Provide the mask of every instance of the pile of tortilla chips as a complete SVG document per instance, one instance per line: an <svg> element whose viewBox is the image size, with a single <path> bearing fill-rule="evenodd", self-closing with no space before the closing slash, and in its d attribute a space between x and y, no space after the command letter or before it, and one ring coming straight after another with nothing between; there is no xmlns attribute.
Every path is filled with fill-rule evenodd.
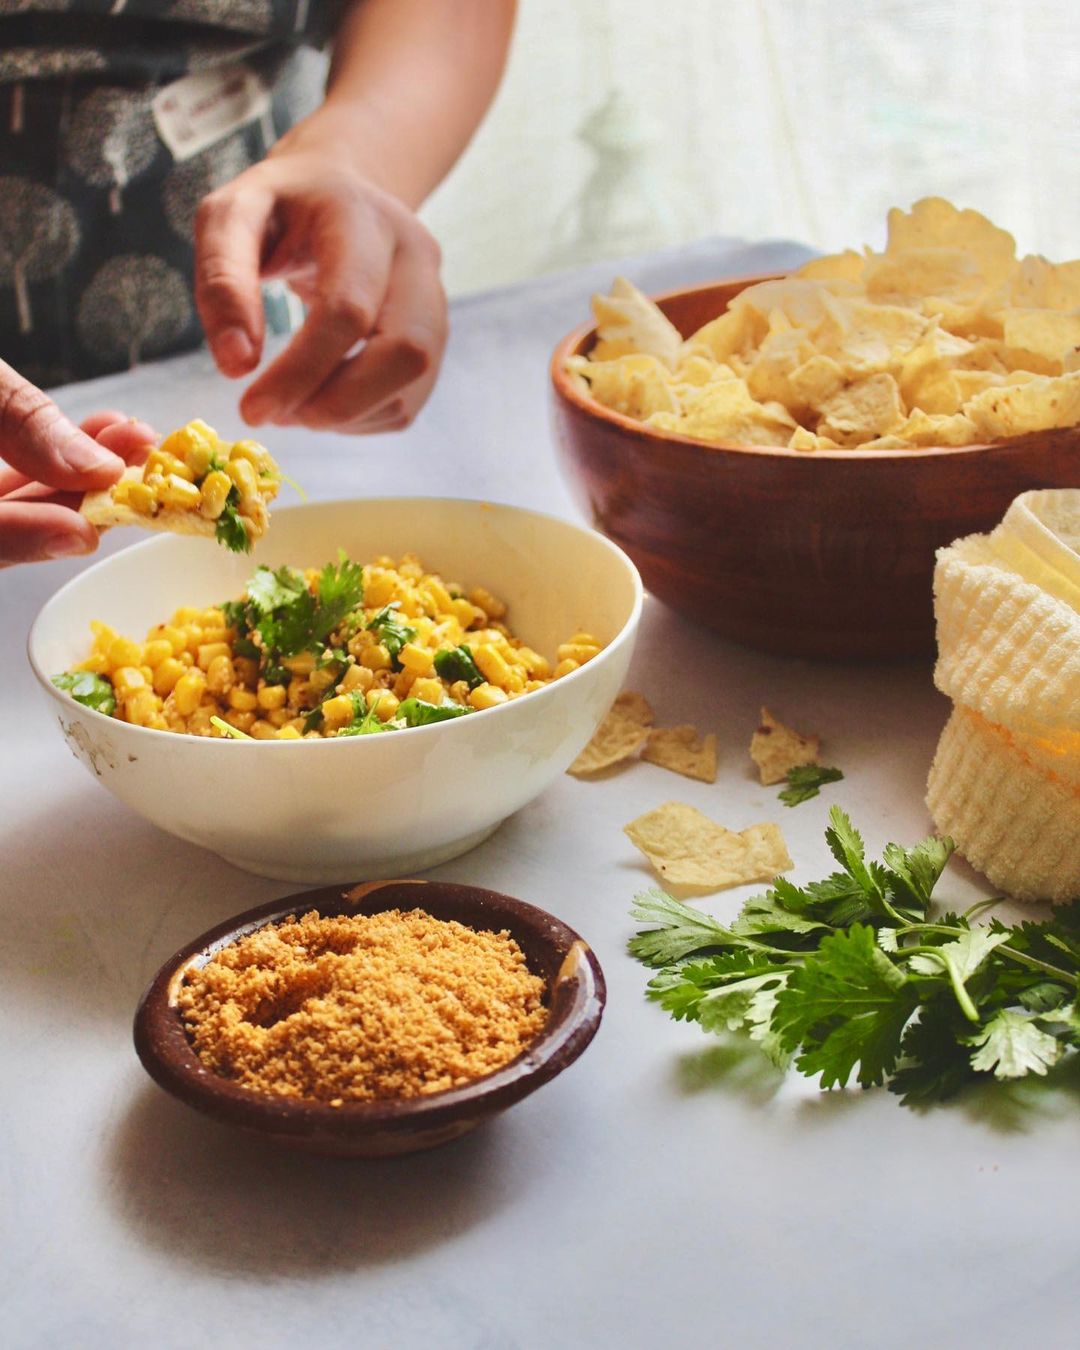
<svg viewBox="0 0 1080 1350"><path fill-rule="evenodd" d="M654 304L622 278L609 295L593 297L599 338L588 357L569 357L568 367L603 405L659 429L701 439L807 450L857 448L881 450L964 445L1080 423L1080 260L1056 265L1035 254L1017 260L1014 238L975 211L959 210L941 198L925 198L908 211L890 210L885 252L851 251L810 261L788 278L761 283L739 293L723 313L685 340Z"/></svg>

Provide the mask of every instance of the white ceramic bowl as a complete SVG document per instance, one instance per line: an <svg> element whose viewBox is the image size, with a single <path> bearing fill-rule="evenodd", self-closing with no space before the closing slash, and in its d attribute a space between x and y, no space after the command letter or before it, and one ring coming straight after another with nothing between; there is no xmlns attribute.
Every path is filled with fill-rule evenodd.
<svg viewBox="0 0 1080 1350"><path fill-rule="evenodd" d="M556 780L588 740L625 680L640 614L643 589L634 565L618 548L592 530L519 508L463 500L377 499L312 504L275 512L270 531L250 557L236 557L202 539L162 536L122 551L81 573L46 604L30 632L29 658L71 750L120 800L164 830L209 849L249 872L291 881L329 883L421 871L468 850ZM150 731L88 710L54 688L49 678L86 658L93 617L139 639L181 605L208 606L238 595L255 564L317 566L336 558L339 547L358 560L413 551L432 569L467 586L484 585L509 603L512 630L548 657L576 630L592 631L606 646L592 662L542 690L466 718L374 737L256 743Z"/></svg>

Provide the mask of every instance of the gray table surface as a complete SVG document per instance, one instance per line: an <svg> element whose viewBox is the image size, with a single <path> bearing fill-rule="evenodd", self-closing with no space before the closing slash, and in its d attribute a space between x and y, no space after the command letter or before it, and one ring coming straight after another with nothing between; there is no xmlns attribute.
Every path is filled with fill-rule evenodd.
<svg viewBox="0 0 1080 1350"><path fill-rule="evenodd" d="M40 605L78 566L58 563L0 573L4 742L0 765L1 1036L5 1046L0 1136L0 1341L16 1347L442 1347L513 1350L566 1346L852 1347L1074 1345L1080 1214L1076 1202L1077 1074L1050 1088L982 1091L924 1115L902 1109L888 1093L820 1092L669 1020L643 999L644 971L624 954L631 895L653 882L619 827L666 798L690 801L734 829L770 817L782 823L802 881L829 868L821 833L830 801L846 804L876 850L890 837L911 843L928 831L922 783L946 709L924 665L847 667L765 657L727 645L648 601L632 678L670 721L692 720L719 733L722 767L716 785L697 784L641 763L600 784L565 779L439 876L508 891L553 910L591 940L607 972L610 1004L600 1033L585 1057L553 1083L484 1130L431 1154L368 1163L283 1154L196 1115L155 1088L134 1058L129 1027L138 996L159 964L184 941L226 916L289 892L289 886L252 877L147 825L101 790L61 743L23 657L23 636ZM554 464L546 403L546 357L556 338L584 316L587 293L615 274L609 265L459 301L445 371L428 411L407 434L361 441L280 430L265 439L316 499L358 493L481 496L577 514ZM235 393L199 354L61 392L72 413L116 404L167 429L197 414L236 435ZM744 750L761 702L823 737L846 782L792 812L756 783ZM621 264L646 289L770 268L803 256L798 246L713 242ZM980 880L953 863L941 888L960 904L981 892ZM720 895L708 907L729 916L749 891ZM105 549L133 542L119 531Z"/></svg>

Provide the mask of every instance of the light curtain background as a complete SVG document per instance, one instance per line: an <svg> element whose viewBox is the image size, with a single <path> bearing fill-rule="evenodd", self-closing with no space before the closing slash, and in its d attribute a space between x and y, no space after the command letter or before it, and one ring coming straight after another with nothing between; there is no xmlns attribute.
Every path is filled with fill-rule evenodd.
<svg viewBox="0 0 1080 1350"><path fill-rule="evenodd" d="M935 193L979 209L1016 234L1021 250L1041 252L1054 259L1080 256L1080 0L521 0L516 38L504 85L477 139L425 209L425 219L443 243L447 284L455 294L581 263L717 234L800 239L824 250L882 241L887 207Z"/></svg>

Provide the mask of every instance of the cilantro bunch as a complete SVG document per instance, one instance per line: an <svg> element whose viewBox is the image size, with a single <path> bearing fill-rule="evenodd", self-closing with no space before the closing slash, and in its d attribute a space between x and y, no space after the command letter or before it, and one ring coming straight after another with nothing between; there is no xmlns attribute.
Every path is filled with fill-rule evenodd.
<svg viewBox="0 0 1080 1350"><path fill-rule="evenodd" d="M1050 923L972 925L989 900L961 913L931 917L931 894L953 849L952 840L929 838L912 848L887 844L881 862L867 861L862 839L843 810L833 807L825 839L841 870L801 888L779 878L765 894L750 898L733 924L724 925L654 889L637 897L632 917L649 926L630 941L630 953L659 971L649 983L649 995L678 1020L698 1021L706 1031L745 1033L781 1066L790 1063L826 1088L846 1085L852 1076L864 1087L886 1084L907 1105L942 1100L985 1073L1004 1080L1045 1072L1070 1049L1080 1046L1077 988L1080 980L1080 903L1058 910Z"/></svg>
<svg viewBox="0 0 1080 1350"><path fill-rule="evenodd" d="M248 582L243 600L227 602L223 607L228 624L238 630L238 641L233 645L238 654L259 658L264 655L269 669L268 679L277 672L282 659L308 651L321 654L328 639L363 602L363 565L350 561L342 551L336 564L327 564L319 574L314 592L301 571L285 565L275 570L260 565Z"/></svg>

